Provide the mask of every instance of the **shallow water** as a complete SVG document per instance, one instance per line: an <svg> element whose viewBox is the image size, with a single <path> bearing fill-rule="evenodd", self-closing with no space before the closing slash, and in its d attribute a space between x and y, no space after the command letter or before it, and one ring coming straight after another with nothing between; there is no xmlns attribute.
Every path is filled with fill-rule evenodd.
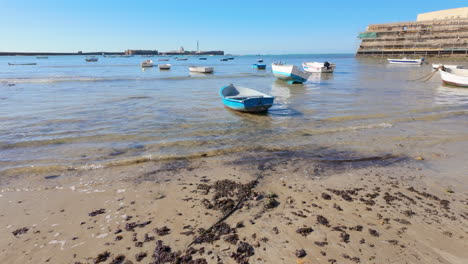
<svg viewBox="0 0 468 264"><path fill-rule="evenodd" d="M0 171L34 171L73 167L86 169L151 160L207 155L211 156L258 149L283 150L307 149L315 146L362 151L368 153L386 152L396 154L415 155L425 151L433 152L442 146L454 145L450 150L468 142L468 89L441 86L440 78L437 73L429 82L411 81L432 72L430 65L416 66L388 65L385 60L371 59L357 59L350 55L291 55L287 56L261 56L268 68L264 71L253 69L250 64L256 63L258 56L236 56L232 61L220 62L221 56L209 56L205 62L193 56L187 61L177 61L172 57L168 63L173 65L171 71L160 71L156 68L142 70L138 64L147 58L137 56L129 58L101 58L95 63L86 62L82 56L50 56L48 60L31 57L0 57ZM276 96L275 104L265 116L239 113L224 108L218 93L220 88L231 83L255 89ZM278 61L299 65L304 61L326 61L338 64L335 74L313 74L307 83L291 85L275 79L271 73L271 62ZM188 65L207 65L215 67L215 73L210 75L195 75L188 72ZM7 66L8 62L14 63L37 62L37 66Z"/></svg>

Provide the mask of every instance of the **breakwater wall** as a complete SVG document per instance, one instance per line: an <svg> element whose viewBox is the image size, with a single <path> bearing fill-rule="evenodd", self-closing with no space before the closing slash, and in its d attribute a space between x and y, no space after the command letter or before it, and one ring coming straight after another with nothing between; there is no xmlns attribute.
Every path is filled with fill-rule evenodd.
<svg viewBox="0 0 468 264"><path fill-rule="evenodd" d="M453 19L434 20L379 24L373 24L368 26L366 31L359 34L361 43L355 56L364 57L384 57L388 56L423 57L468 57L468 18L455 18Z"/></svg>

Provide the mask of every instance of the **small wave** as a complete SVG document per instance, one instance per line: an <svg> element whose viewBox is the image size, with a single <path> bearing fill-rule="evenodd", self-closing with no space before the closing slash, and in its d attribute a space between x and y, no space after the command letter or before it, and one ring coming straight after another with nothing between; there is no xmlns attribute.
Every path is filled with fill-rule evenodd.
<svg viewBox="0 0 468 264"><path fill-rule="evenodd" d="M366 119L370 119L385 118L390 116L386 114L371 114L369 115L355 115L339 116L322 119L325 121L337 122L348 121L359 120Z"/></svg>
<svg viewBox="0 0 468 264"><path fill-rule="evenodd" d="M214 79L235 78L258 77L272 77L269 75L265 75L252 74L248 75L214 75L188 76L156 77L140 77L136 78L128 77L97 77L75 76L51 77L24 78L16 78L0 79L0 83L4 82L7 83L45 83L68 82L99 82L122 81L143 81L166 80L177 80L200 79Z"/></svg>
<svg viewBox="0 0 468 264"><path fill-rule="evenodd" d="M389 123L380 123L378 124L374 124L360 125L344 127L330 128L322 129L318 129L302 131L304 136L305 135L314 135L323 134L334 133L350 131L354 131L367 129L386 128L392 127L393 125Z"/></svg>

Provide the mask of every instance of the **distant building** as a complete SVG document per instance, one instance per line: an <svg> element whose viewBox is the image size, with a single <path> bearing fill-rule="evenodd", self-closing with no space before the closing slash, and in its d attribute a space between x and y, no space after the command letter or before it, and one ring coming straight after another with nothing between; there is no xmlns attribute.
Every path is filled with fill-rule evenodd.
<svg viewBox="0 0 468 264"><path fill-rule="evenodd" d="M361 44L355 56L379 56L384 57L397 55L418 57L423 56L459 56L468 57L468 7L464 7L420 14L417 17L417 21L381 24L373 24L368 26L366 31L359 34Z"/></svg>
<svg viewBox="0 0 468 264"><path fill-rule="evenodd" d="M417 21L441 20L460 19L464 19L462 18L468 19L468 7L462 7L464 8L459 8L443 10L439 11L431 12L420 14L417 17Z"/></svg>
<svg viewBox="0 0 468 264"><path fill-rule="evenodd" d="M128 49L130 50L125 50L125 55L157 55L159 54L158 50L132 50Z"/></svg>

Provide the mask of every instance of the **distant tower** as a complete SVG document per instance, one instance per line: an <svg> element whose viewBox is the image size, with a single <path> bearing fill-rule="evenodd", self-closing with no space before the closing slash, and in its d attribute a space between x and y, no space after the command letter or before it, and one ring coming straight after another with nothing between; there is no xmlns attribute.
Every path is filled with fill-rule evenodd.
<svg viewBox="0 0 468 264"><path fill-rule="evenodd" d="M180 53L184 53L185 50L184 49L182 45L179 50Z"/></svg>
<svg viewBox="0 0 468 264"><path fill-rule="evenodd" d="M197 54L199 51L199 43L197 39Z"/></svg>

